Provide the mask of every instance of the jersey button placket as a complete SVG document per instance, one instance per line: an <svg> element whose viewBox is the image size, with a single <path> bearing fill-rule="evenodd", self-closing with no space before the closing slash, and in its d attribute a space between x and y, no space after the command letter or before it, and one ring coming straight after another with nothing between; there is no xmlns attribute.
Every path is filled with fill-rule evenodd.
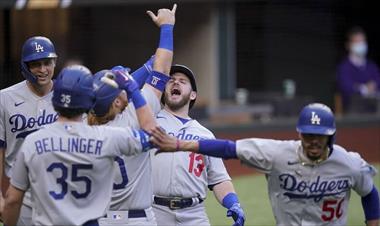
<svg viewBox="0 0 380 226"><path fill-rule="evenodd" d="M43 114L43 102L44 104L43 99L39 99L37 102L37 106L36 106L38 110L37 113L36 118L37 118Z"/></svg>

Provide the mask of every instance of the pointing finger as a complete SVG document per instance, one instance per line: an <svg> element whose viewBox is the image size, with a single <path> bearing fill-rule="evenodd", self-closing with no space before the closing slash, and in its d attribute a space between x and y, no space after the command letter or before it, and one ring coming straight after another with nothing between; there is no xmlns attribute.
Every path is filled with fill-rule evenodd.
<svg viewBox="0 0 380 226"><path fill-rule="evenodd" d="M174 4L172 9L171 12L175 14L177 8L177 4Z"/></svg>

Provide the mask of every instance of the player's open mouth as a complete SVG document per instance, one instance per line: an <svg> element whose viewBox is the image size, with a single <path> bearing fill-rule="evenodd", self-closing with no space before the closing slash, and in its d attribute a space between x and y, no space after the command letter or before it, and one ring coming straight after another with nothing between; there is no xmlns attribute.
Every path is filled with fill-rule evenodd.
<svg viewBox="0 0 380 226"><path fill-rule="evenodd" d="M43 79L48 77L48 75L37 75L38 78L42 78Z"/></svg>
<svg viewBox="0 0 380 226"><path fill-rule="evenodd" d="M174 96L180 96L181 95L181 91L179 89L175 88L174 87L171 91L171 95Z"/></svg>

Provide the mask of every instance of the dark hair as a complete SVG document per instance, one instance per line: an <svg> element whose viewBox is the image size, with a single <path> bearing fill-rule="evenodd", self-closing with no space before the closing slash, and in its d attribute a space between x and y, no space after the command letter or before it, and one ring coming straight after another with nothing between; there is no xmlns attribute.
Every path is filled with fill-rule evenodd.
<svg viewBox="0 0 380 226"><path fill-rule="evenodd" d="M66 108L58 106L53 105L55 111L61 116L65 117L69 119L74 118L83 114L84 113L88 113L88 110L86 109L81 108L77 109Z"/></svg>
<svg viewBox="0 0 380 226"><path fill-rule="evenodd" d="M350 28L347 33L346 36L346 40L349 42L352 36L356 35L357 34L364 34L362 35L366 36L366 34L363 28L359 26L355 26L351 28Z"/></svg>

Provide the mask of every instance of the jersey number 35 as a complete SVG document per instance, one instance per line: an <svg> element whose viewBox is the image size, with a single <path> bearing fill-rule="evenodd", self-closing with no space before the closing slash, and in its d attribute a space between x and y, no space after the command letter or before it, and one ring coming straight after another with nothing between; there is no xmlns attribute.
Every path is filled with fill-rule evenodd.
<svg viewBox="0 0 380 226"><path fill-rule="evenodd" d="M78 199L85 198L91 193L91 186L92 182L89 177L85 176L79 176L79 171L84 170L93 170L93 164L71 164L71 182L81 183L85 185L85 189L82 193L74 190L70 191L71 195ZM61 176L56 179L56 183L62 187L60 192L53 191L49 191L49 195L55 199L55 200L59 200L64 198L68 192L68 185L67 181L69 168L61 162L55 162L50 164L46 172L61 171Z"/></svg>

